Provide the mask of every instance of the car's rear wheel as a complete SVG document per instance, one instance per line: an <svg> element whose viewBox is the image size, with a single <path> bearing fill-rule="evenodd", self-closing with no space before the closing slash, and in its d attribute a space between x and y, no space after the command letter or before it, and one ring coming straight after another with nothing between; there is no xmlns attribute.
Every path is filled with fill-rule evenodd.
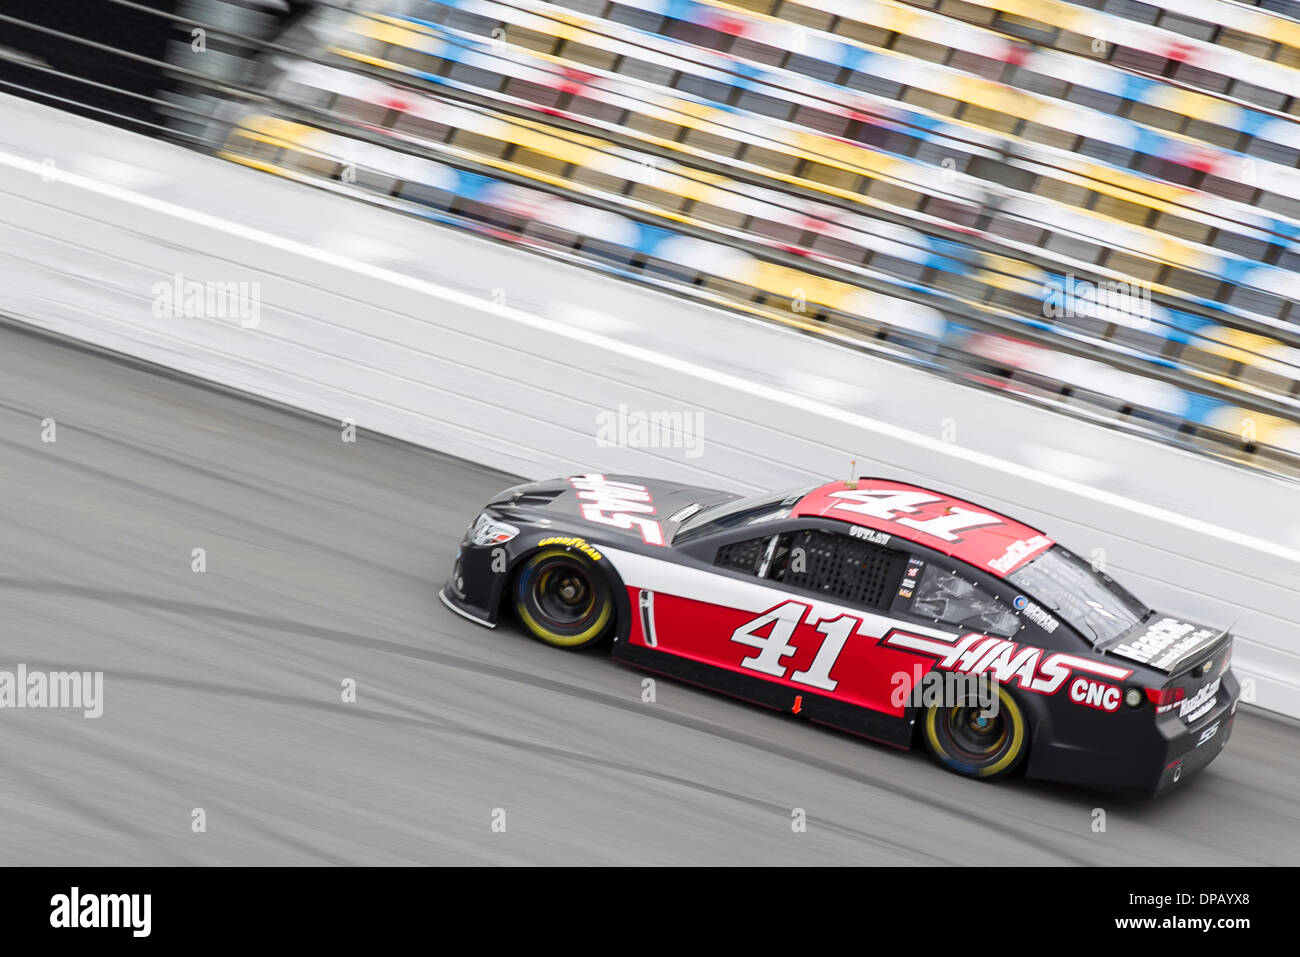
<svg viewBox="0 0 1300 957"><path fill-rule="evenodd" d="M532 556L521 565L514 578L513 592L516 612L526 630L546 644L571 650L590 646L607 637L614 623L614 601L608 582L584 555L561 548L543 550Z"/></svg>
<svg viewBox="0 0 1300 957"><path fill-rule="evenodd" d="M962 775L988 780L1002 777L1014 771L1024 759L1029 747L1029 727L1023 711L1009 692L998 686L998 706L996 713L983 709L976 701L930 706L923 714L923 736L932 755L947 768Z"/></svg>

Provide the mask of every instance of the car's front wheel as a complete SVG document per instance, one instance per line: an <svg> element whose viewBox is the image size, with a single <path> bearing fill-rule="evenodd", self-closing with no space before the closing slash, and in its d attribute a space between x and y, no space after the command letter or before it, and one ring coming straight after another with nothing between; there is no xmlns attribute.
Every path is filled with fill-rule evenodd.
<svg viewBox="0 0 1300 957"><path fill-rule="evenodd" d="M613 596L607 581L586 557L563 548L545 549L528 558L515 573L513 589L515 609L522 624L534 637L549 645L572 650L593 645L606 637L612 628L615 616Z"/></svg>
<svg viewBox="0 0 1300 957"><path fill-rule="evenodd" d="M1022 710L1009 692L999 686L997 710L986 710L974 701L957 705L933 705L923 712L923 736L932 755L947 768L962 775L988 780L1002 777L1014 771L1024 759L1029 747L1029 725Z"/></svg>

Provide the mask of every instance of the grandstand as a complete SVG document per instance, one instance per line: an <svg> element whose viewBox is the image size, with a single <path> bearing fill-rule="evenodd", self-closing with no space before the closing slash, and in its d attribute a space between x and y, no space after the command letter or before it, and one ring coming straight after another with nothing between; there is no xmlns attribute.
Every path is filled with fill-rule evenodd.
<svg viewBox="0 0 1300 957"><path fill-rule="evenodd" d="M942 3L927 9L899 2L657 0L536 2L485 0L408 0L353 14L325 10L290 32L267 58L276 110L240 105L214 137L223 156L491 234L980 382L1217 453L1274 463L1300 452L1300 331L1289 290L1300 223L1300 126L1296 122L1300 25L1275 13L1216 2L1195 5L1200 19L1142 4ZM1066 308L1044 308L1065 290Z"/></svg>
<svg viewBox="0 0 1300 957"><path fill-rule="evenodd" d="M1290 290L1300 258L1300 28L1296 4L1185 0L1177 4L1043 0L557 0L375 0L343 6L294 4L277 21L216 14L239 4L195 0L168 17L177 36L206 12L222 64L173 41L157 112L178 139L237 162L510 242L1041 403L1239 462L1294 474L1300 461L1300 315ZM256 59L232 70L232 55Z"/></svg>

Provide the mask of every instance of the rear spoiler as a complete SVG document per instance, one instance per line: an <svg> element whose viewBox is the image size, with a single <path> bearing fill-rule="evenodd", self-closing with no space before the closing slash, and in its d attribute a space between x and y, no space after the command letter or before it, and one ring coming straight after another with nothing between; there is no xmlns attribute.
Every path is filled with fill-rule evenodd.
<svg viewBox="0 0 1300 957"><path fill-rule="evenodd" d="M1113 640L1101 649L1112 654L1170 674L1176 673L1193 660L1203 655L1230 634L1231 627L1216 632L1209 628L1199 627L1176 619L1165 617L1135 634L1135 628Z"/></svg>

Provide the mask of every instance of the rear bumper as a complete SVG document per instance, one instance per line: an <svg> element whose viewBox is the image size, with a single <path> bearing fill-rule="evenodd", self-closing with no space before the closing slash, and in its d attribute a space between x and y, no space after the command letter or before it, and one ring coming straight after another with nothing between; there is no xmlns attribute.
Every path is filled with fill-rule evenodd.
<svg viewBox="0 0 1300 957"><path fill-rule="evenodd" d="M1230 737L1238 703L1240 683L1230 670L1224 676L1214 709L1189 726L1182 725L1181 719L1160 722L1159 727L1166 741L1163 766L1151 791L1153 795L1163 794L1181 785L1207 766L1220 754Z"/></svg>
<svg viewBox="0 0 1300 957"><path fill-rule="evenodd" d="M1154 714L1150 704L1130 711L1126 706L1112 714L1067 712L1070 718L1082 717L1084 723L1063 723L1059 714L1047 719L1037 730L1030 752L1027 774L1033 778L1060 781L1084 787L1159 795L1184 784L1211 763L1223 749L1229 737L1240 691L1240 682L1230 670L1224 674L1212 709L1189 726L1173 711L1163 715Z"/></svg>

